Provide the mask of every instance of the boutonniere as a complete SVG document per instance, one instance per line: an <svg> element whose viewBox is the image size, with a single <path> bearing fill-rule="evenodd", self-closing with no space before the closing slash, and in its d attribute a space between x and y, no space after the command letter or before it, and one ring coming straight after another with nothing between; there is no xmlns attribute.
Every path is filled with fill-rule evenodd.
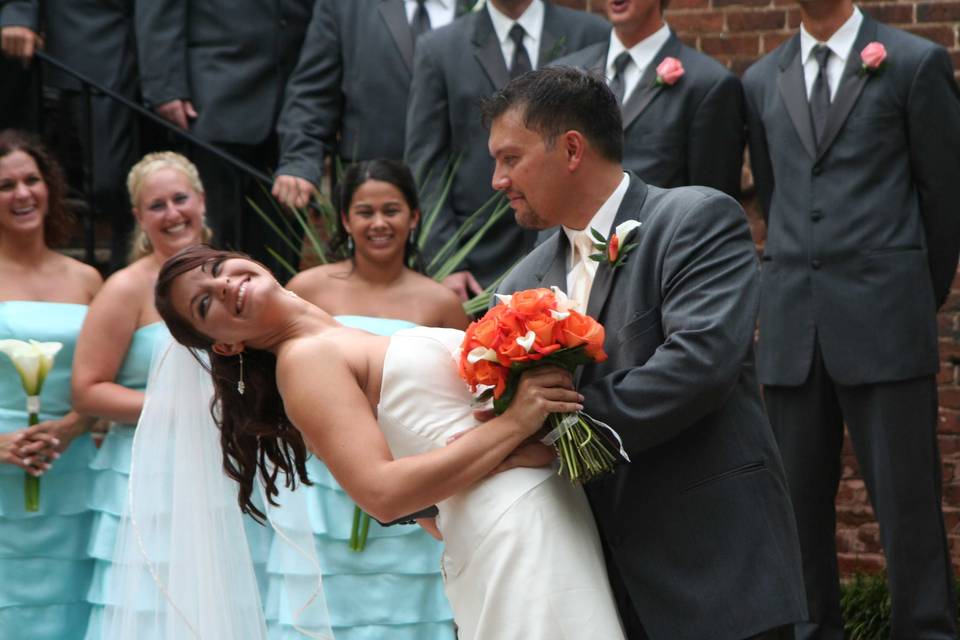
<svg viewBox="0 0 960 640"><path fill-rule="evenodd" d="M598 252L589 257L598 262L610 264L611 268L616 268L623 265L626 261L627 255L639 244L635 242L628 242L632 233L642 224L636 220L627 220L616 227L614 231L609 238L605 238L596 229L590 228L591 233L597 241L593 243Z"/></svg>
<svg viewBox="0 0 960 640"><path fill-rule="evenodd" d="M665 57L656 68L656 77L654 81L654 86L672 86L684 75L685 71L681 62L677 58L671 57Z"/></svg>
<svg viewBox="0 0 960 640"><path fill-rule="evenodd" d="M467 7L467 12L477 12L483 9L485 3L484 0L473 0L473 3L467 2L468 9Z"/></svg>
<svg viewBox="0 0 960 640"><path fill-rule="evenodd" d="M883 69L887 55L886 49L882 43L875 41L868 44L860 53L862 64L860 71L861 75L870 73L870 74L878 72Z"/></svg>
<svg viewBox="0 0 960 640"><path fill-rule="evenodd" d="M545 56L545 62L551 61L559 57L565 53L566 49L566 35L562 35L557 40Z"/></svg>

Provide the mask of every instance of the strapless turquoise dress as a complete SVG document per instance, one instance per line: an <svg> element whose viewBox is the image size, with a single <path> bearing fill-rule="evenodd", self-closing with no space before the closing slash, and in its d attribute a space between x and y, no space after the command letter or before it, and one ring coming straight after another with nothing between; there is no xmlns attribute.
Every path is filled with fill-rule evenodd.
<svg viewBox="0 0 960 640"><path fill-rule="evenodd" d="M444 593L440 570L441 544L416 525L383 527L372 521L365 550L361 552L350 551L348 545L355 506L321 461L311 457L307 466L313 485L302 489L309 492L309 515L323 574L324 592L336 640L455 640L453 615ZM278 576L298 572L299 556L284 552L282 541L275 539L267 569L271 584L265 607L271 640L290 640L302 638L293 628L293 613L283 598ZM414 325L406 321L354 316L340 316L336 319L346 325L386 336Z"/></svg>
<svg viewBox="0 0 960 640"><path fill-rule="evenodd" d="M96 451L90 436L86 434L75 439L40 481L40 511L31 513L24 511L23 470L12 465L0 464L0 640L77 640L83 637L89 613L86 597L94 562L86 554L91 524L88 502L92 487L92 474L89 465ZM86 305L40 302L0 301L0 339L14 339L62 342L63 346L42 389L40 421L63 417L71 408L70 377L76 339L87 310ZM26 401L19 376L8 358L0 355L0 432L8 433L27 426Z"/></svg>
<svg viewBox="0 0 960 640"><path fill-rule="evenodd" d="M104 609L112 604L110 582L113 571L112 561L120 522L126 500L135 425L114 423L90 465L93 475L93 486L89 504L92 511L92 530L87 552L93 563L93 575L87 597L91 606L89 623L86 632L85 640L101 640ZM124 387L143 391L146 387L152 356L158 343L167 339L169 333L162 321L141 327L135 332L125 358L115 380ZM247 536L262 592L267 588L266 562L272 536L269 529L262 527L249 518L245 522ZM209 410L205 405L197 410Z"/></svg>

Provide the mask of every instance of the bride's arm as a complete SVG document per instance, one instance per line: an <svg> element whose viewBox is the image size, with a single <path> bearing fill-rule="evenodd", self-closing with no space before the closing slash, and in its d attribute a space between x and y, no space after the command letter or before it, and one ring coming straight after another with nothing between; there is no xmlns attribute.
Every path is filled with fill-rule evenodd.
<svg viewBox="0 0 960 640"><path fill-rule="evenodd" d="M278 370L278 381L287 414L348 494L369 514L381 521L389 521L439 502L467 488L490 473L520 444L541 426L549 413L578 411L580 395L570 387L569 374L556 368L537 368L525 374L510 408L502 415L467 433L449 445L420 455L394 459L355 375L341 356L331 349L321 354L311 350L290 355ZM323 383L317 384L315 377L302 374L316 367L316 362L323 362Z"/></svg>

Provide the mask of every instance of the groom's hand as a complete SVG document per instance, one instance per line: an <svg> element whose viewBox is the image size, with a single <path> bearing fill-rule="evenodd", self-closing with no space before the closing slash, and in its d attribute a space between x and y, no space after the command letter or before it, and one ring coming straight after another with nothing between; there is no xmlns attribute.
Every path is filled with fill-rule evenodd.
<svg viewBox="0 0 960 640"><path fill-rule="evenodd" d="M556 458L556 452L554 447L545 445L537 440L531 440L519 446L492 471L491 475L519 467L537 468L551 465Z"/></svg>
<svg viewBox="0 0 960 640"><path fill-rule="evenodd" d="M460 271L448 275L443 281L444 285L455 292L463 303L470 299L470 298L483 292L483 288L469 271Z"/></svg>

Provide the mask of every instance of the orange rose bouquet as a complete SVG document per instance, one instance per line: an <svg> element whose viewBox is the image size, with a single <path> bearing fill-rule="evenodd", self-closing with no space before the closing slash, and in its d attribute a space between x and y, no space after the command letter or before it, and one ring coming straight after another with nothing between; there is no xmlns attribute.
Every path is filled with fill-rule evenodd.
<svg viewBox="0 0 960 640"><path fill-rule="evenodd" d="M572 372L581 364L606 361L607 356L603 349L605 331L599 322L575 310L575 304L559 289L538 288L518 292L510 296L498 296L501 302L467 328L459 357L459 373L475 392L483 388L477 400L485 401L492 398L495 413L503 414L513 398L522 372L532 367L549 364L560 366ZM547 423L552 429L542 441L555 447L561 463L559 472L575 483L587 482L613 469L618 453L627 459L616 433L607 426L584 413L551 414Z"/></svg>

